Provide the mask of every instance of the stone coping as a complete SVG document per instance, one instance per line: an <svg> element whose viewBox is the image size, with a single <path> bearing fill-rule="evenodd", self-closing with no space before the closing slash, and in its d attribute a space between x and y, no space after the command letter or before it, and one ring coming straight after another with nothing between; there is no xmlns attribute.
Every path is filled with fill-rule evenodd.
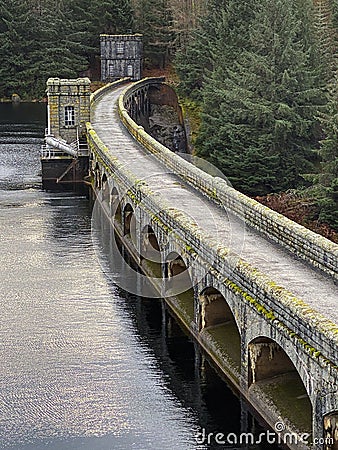
<svg viewBox="0 0 338 450"><path fill-rule="evenodd" d="M275 326L285 333L313 357L318 358L318 362L323 365L328 365L336 370L338 363L338 326L322 315L312 309L306 303L284 288L277 285L267 276L256 269L206 234L204 230L193 224L189 218L182 212L168 206L165 199L154 193L145 181L139 179L119 161L117 157L112 156L108 148L99 138L90 123L86 123L89 146L110 176L117 178L137 204L142 202L142 207L146 208L153 221L165 229L174 230L185 244L187 252L203 255L206 263L212 262L211 272L219 279L233 292L249 303L267 320L272 322ZM180 162L184 160L171 152ZM193 171L198 169L188 163ZM135 124L137 132L139 127ZM127 113L122 110L122 115Z"/></svg>
<svg viewBox="0 0 338 450"><path fill-rule="evenodd" d="M125 107L126 102L136 91L150 84L163 83L164 77L159 78L146 78L133 84L125 89L119 99L118 107L121 120L132 135L137 140L163 163L185 181L215 202L221 205L272 240L285 247L295 255L305 260L313 266L332 277L337 283L338 279L338 245L314 232L302 226L273 210L236 190L227 184L225 180L208 174L182 158L161 144L145 132L143 128L133 121Z"/></svg>
<svg viewBox="0 0 338 450"><path fill-rule="evenodd" d="M108 83L95 91L90 95L90 105L93 106L96 100L97 100L103 95L121 85L125 84L130 81L130 77L125 77L110 83Z"/></svg>

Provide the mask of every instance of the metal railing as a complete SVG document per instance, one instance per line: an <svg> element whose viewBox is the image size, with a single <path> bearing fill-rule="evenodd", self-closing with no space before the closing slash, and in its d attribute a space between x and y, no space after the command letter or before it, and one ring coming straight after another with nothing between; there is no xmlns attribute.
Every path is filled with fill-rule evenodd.
<svg viewBox="0 0 338 450"><path fill-rule="evenodd" d="M61 138L56 138L52 135L48 134L48 129L45 129L45 143L41 146L40 155L41 159L48 159L73 156L72 157L76 158L80 156L88 156L88 145L86 141L80 139L79 133L79 129L77 126L76 134L77 134L76 138L73 142L69 143L65 140ZM65 147L67 147L72 151L69 153L67 152ZM55 140L55 147L52 145ZM48 138L53 138L51 139L48 142ZM64 148L64 152L62 149L62 145ZM56 148L60 146L61 148Z"/></svg>
<svg viewBox="0 0 338 450"><path fill-rule="evenodd" d="M43 159L50 159L63 157L67 157L71 158L71 156L59 150L49 146L45 144L43 144L40 149L40 158Z"/></svg>

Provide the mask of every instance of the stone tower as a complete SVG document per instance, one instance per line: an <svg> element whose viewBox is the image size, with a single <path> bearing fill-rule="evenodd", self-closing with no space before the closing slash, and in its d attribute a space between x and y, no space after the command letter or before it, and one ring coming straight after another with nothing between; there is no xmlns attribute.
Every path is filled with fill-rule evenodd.
<svg viewBox="0 0 338 450"><path fill-rule="evenodd" d="M49 78L47 82L48 110L48 135L53 135L57 139L62 139L69 143L73 142L80 138L84 137L85 133L85 123L90 120L90 80L87 78L69 79Z"/></svg>
<svg viewBox="0 0 338 450"><path fill-rule="evenodd" d="M142 76L142 34L118 35L110 35L102 34L100 37L101 59L101 81L113 81L120 78L129 77L133 80L139 80Z"/></svg>

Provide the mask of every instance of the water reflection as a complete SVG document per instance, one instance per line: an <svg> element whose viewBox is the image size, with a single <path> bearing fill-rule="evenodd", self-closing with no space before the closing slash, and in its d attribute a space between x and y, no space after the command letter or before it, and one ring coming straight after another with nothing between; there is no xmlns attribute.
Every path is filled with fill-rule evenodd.
<svg viewBox="0 0 338 450"><path fill-rule="evenodd" d="M26 189L39 186L41 182L39 175L40 171L39 152L44 132L46 117L46 106L42 104L10 104L0 104L0 147L1 151L0 172L0 189Z"/></svg>
<svg viewBox="0 0 338 450"><path fill-rule="evenodd" d="M47 193L40 190L40 165L38 155L45 124L45 105L0 105L0 280L1 284L0 297L0 448L23 450L56 449L114 450L123 449L186 449L221 448L196 443L195 434L205 427L208 431L233 432L249 429L257 424L231 390L216 374L204 357L175 322L162 301L129 295L119 289L113 280L124 275L117 271L109 251L112 232L104 226L99 254L92 244L91 215L87 199L73 195Z"/></svg>

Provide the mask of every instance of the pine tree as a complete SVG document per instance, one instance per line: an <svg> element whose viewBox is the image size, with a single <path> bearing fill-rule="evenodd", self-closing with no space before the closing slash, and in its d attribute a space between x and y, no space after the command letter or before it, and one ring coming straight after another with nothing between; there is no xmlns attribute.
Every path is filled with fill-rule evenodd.
<svg viewBox="0 0 338 450"><path fill-rule="evenodd" d="M34 22L25 4L17 0L0 0L0 7L2 14L0 18L0 57L1 61L0 70L0 96L9 96L14 92L24 96L29 81L26 76L25 70L29 64L29 59L26 57L34 41L34 37L32 31L34 28Z"/></svg>
<svg viewBox="0 0 338 450"><path fill-rule="evenodd" d="M51 76L66 78L77 77L98 59L99 52L99 33L126 33L132 27L132 11L129 0L66 0L28 0L24 2L17 0L0 0L1 13L0 22L0 56L2 63L0 67L0 96L10 96L14 91L22 96L35 97L43 97L46 79Z"/></svg>
<svg viewBox="0 0 338 450"><path fill-rule="evenodd" d="M325 111L321 117L325 138L321 143L320 154L322 158L322 171L319 177L319 185L320 189L319 200L320 212L319 219L324 222L328 223L338 231L338 76L336 72L335 80L330 89L330 98Z"/></svg>
<svg viewBox="0 0 338 450"><path fill-rule="evenodd" d="M169 6L168 0L134 0L135 16L135 21L136 31L143 34L144 57L146 66L156 66L163 69L171 59L172 50L175 39L172 30L172 21L171 10Z"/></svg>
<svg viewBox="0 0 338 450"><path fill-rule="evenodd" d="M92 3L95 5L93 9L97 20L97 25L99 33L114 34L123 34L132 29L133 27L133 16L130 1L126 0L102 0Z"/></svg>
<svg viewBox="0 0 338 450"><path fill-rule="evenodd" d="M208 3L208 11L205 15L201 16L198 27L194 30L192 30L188 45L180 49L176 56L176 62L175 66L180 79L179 89L183 95L187 95L192 98L197 100L201 100L203 86L206 76L211 73L219 64L219 59L227 61L230 66L233 60L236 55L238 50L247 44L248 28L252 16L251 9L251 5L242 0L236 2L227 0L211 0ZM221 48L220 55L216 49Z"/></svg>
<svg viewBox="0 0 338 450"><path fill-rule="evenodd" d="M318 124L314 118L317 108L323 101L323 96L319 81L320 72L311 59L311 49L304 38L293 0L262 0L251 5L251 19L245 22L242 15L238 14L240 7L244 10L246 2L228 2L227 11L229 24L232 10L240 21L241 29L234 28L227 33L227 40L219 40L215 49L215 59L218 64L205 82L203 97L203 109L201 133L198 142L198 154L207 158L223 171L237 188L249 194L258 195L273 191L279 191L298 186L302 179L301 174L310 170L318 135Z"/></svg>
<svg viewBox="0 0 338 450"><path fill-rule="evenodd" d="M76 50L76 54L85 58L91 68L95 69L98 64L100 53L100 34L125 34L129 32L133 29L133 12L130 0L69 0L68 5L65 5L67 11L67 15L73 24L73 31L69 36L72 41L81 43Z"/></svg>
<svg viewBox="0 0 338 450"><path fill-rule="evenodd" d="M30 60L30 64L26 71L26 75L31 82L31 86L29 94L33 96L43 92L47 78L53 76L63 78L70 78L77 77L80 71L84 70L88 65L86 59L80 54L81 42L73 31L74 26L70 17L67 17L63 2L62 1L44 0L38 11L34 11L34 19L35 27L34 31L39 37L31 47L28 55Z"/></svg>
<svg viewBox="0 0 338 450"><path fill-rule="evenodd" d="M311 185L304 192L313 198L317 203L319 207L319 220L327 223L338 231L338 89L337 54L336 54L338 30L338 0L333 0L316 4L316 34L318 37L318 55L323 64L322 79L326 81L327 87L325 94L328 99L327 105L319 111L319 116L322 128L322 133L319 152L318 153L321 159L320 170L314 173L308 174L306 178L311 181Z"/></svg>

